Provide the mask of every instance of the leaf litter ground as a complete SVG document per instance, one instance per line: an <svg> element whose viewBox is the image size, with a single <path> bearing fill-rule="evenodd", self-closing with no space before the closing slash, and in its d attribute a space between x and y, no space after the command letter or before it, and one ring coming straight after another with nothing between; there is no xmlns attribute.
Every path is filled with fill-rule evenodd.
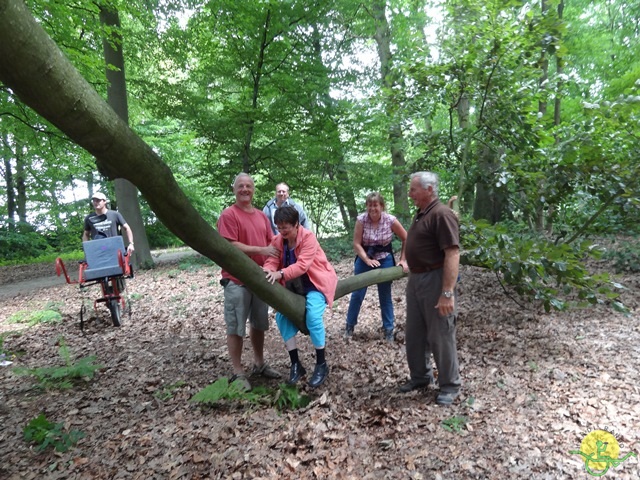
<svg viewBox="0 0 640 480"><path fill-rule="evenodd" d="M2 350L15 354L13 365L0 368L0 479L75 479L342 478L346 479L589 478L583 461L574 453L589 430L604 429L613 432L621 447L620 457L630 451L640 454L640 322L638 316L640 275L620 279L629 289L623 296L633 313L628 318L603 307L547 314L530 307L524 310L505 294L493 274L464 266L459 291L458 347L464 389L453 407L437 407L432 389L401 395L396 387L407 378L404 338L406 279L393 283L397 339L391 344L383 341L375 286L368 291L353 341L342 338L349 297L339 299L327 317L327 357L331 369L327 384L315 391L301 388L313 401L303 410L280 412L270 405L226 402L212 408L202 408L188 401L196 392L230 372L225 337L222 290L217 267L175 263L138 274L127 286L132 312L120 329L113 328L106 307L90 312L83 334L79 327L79 308L83 301L89 306L97 295L96 286L83 293L67 284L25 292L1 301L0 333L19 329L6 320L17 311L43 309L53 305L63 313L63 323L40 325L6 336ZM57 347L61 336L76 359L95 354L103 367L93 380L69 390L39 390L33 380L11 373L14 366L37 367L61 365ZM39 452L23 440L23 427L40 413L69 430L79 430L87 434L67 453ZM266 337L265 358L285 376L290 364L274 322ZM607 473L610 478L640 478L638 458L631 458ZM299 344L304 365L313 368L313 347L305 336ZM335 265L341 279L351 274L351 261ZM251 366L251 351L247 340L242 360L248 370ZM279 381L252 379L254 384L277 388Z"/></svg>

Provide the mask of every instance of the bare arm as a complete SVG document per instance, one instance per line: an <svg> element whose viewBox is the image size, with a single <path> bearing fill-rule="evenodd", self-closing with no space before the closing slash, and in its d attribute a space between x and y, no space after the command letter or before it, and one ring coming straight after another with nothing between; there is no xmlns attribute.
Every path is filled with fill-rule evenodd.
<svg viewBox="0 0 640 480"><path fill-rule="evenodd" d="M261 255L273 257L280 257L280 252L277 248L272 245L262 247L258 246L253 246L245 244L241 242L235 241L230 241L230 243L247 255Z"/></svg>
<svg viewBox="0 0 640 480"><path fill-rule="evenodd" d="M399 266L402 266L404 273L408 272L408 265L406 261L405 254L405 246L407 237L407 233L401 223L396 219L392 225L391 229L396 236L400 239L402 243L399 262L398 263Z"/></svg>
<svg viewBox="0 0 640 480"><path fill-rule="evenodd" d="M125 223L121 228L125 233L129 243L128 244L127 251L130 252L134 251L134 243L132 230L129 226L129 225Z"/></svg>
<svg viewBox="0 0 640 480"><path fill-rule="evenodd" d="M459 247L457 246L445 249L445 258L443 268L442 291L448 291L453 292L455 287L458 275L460 254ZM440 315L446 316L454 311L454 304L455 300L454 296L447 298L441 295L436 306L439 310Z"/></svg>
<svg viewBox="0 0 640 480"><path fill-rule="evenodd" d="M83 233L82 237L82 241L89 241L90 239L90 232L89 230L85 230Z"/></svg>
<svg viewBox="0 0 640 480"><path fill-rule="evenodd" d="M363 233L363 225L361 221L357 221L354 229L353 244L354 250L357 256L368 266L372 268L380 267L380 262L376 260L370 259L367 255L362 245Z"/></svg>

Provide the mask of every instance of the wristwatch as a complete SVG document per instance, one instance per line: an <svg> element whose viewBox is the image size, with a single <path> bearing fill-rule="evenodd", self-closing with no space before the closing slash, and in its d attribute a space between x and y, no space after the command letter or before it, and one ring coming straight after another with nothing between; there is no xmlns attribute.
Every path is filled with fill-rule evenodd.
<svg viewBox="0 0 640 480"><path fill-rule="evenodd" d="M453 296L453 292L451 291L444 291L440 294L444 297L447 298L452 298Z"/></svg>

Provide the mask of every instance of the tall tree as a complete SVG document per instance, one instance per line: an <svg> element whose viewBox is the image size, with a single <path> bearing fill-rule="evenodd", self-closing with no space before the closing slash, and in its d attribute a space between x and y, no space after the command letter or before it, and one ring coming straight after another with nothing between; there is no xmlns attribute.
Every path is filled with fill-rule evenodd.
<svg viewBox="0 0 640 480"><path fill-rule="evenodd" d="M118 12L108 5L100 7L100 20L105 29L105 36L103 42L103 47L106 70L108 103L125 123L129 124L129 119L124 57L122 43L122 37L120 33L120 20ZM135 254L131 262L135 267L142 266L150 269L153 265L150 248L142 218L137 189L132 183L125 179L115 178L115 189L119 210L123 215L133 232L135 244Z"/></svg>
<svg viewBox="0 0 640 480"><path fill-rule="evenodd" d="M373 18L375 26L375 32L373 36L377 44L378 58L380 65L380 77L386 113L389 119L388 135L393 175L393 191L395 212L403 219L408 218L409 208L407 191L406 166L403 131L399 105L396 100L394 93L399 88L398 73L393 66L393 57L391 49L391 32L387 17L387 9L386 0L376 0L372 3L370 12Z"/></svg>

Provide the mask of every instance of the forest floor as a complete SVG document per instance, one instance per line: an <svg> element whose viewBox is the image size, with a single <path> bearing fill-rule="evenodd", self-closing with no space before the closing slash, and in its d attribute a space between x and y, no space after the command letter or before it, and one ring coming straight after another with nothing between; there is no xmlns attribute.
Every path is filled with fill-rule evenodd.
<svg viewBox="0 0 640 480"><path fill-rule="evenodd" d="M639 479L640 459L632 456L618 463L629 451L640 455L640 274L618 278L628 289L622 297L633 313L626 317L603 306L548 315L532 306L520 307L502 288L492 273L464 266L459 287L458 350L464 387L453 407L437 407L433 389L401 394L396 387L406 380L404 280L395 282L396 339L392 344L383 341L375 286L369 289L353 340L342 339L348 297L339 299L327 317L327 357L331 370L326 384L313 392L302 382L301 391L312 399L303 409L280 411L271 403L234 399L206 408L189 400L193 395L211 383L230 374L223 317L223 301L218 266L183 260L139 273L127 284L132 313L115 329L103 304L85 315L84 331L80 331L79 312L83 300L89 306L97 295L96 286L83 291L63 283L0 298L0 350L12 364L0 367L0 479L247 479L264 478L426 479L507 478L560 479L591 478L585 467L596 473L608 468L605 478ZM62 337L74 359L95 354L102 367L94 378L67 390L41 389L33 378L15 375L14 367L62 366L63 361L58 352ZM39 451L22 437L25 425L43 412L51 422L63 424L63 432L82 431L84 435L69 452ZM619 451L607 450L612 461L586 464L575 451L589 451L594 430L606 431L610 443L619 445ZM267 360L286 377L290 363L274 322L264 345ZM7 322L16 312L56 308L62 313L63 322L28 326ZM0 268L0 284L15 283L31 274ZM306 336L300 343L303 364L313 368L313 348ZM352 274L351 260L335 264L340 279ZM252 379L253 383L278 390L279 380ZM247 340L242 361L250 369L251 351Z"/></svg>

